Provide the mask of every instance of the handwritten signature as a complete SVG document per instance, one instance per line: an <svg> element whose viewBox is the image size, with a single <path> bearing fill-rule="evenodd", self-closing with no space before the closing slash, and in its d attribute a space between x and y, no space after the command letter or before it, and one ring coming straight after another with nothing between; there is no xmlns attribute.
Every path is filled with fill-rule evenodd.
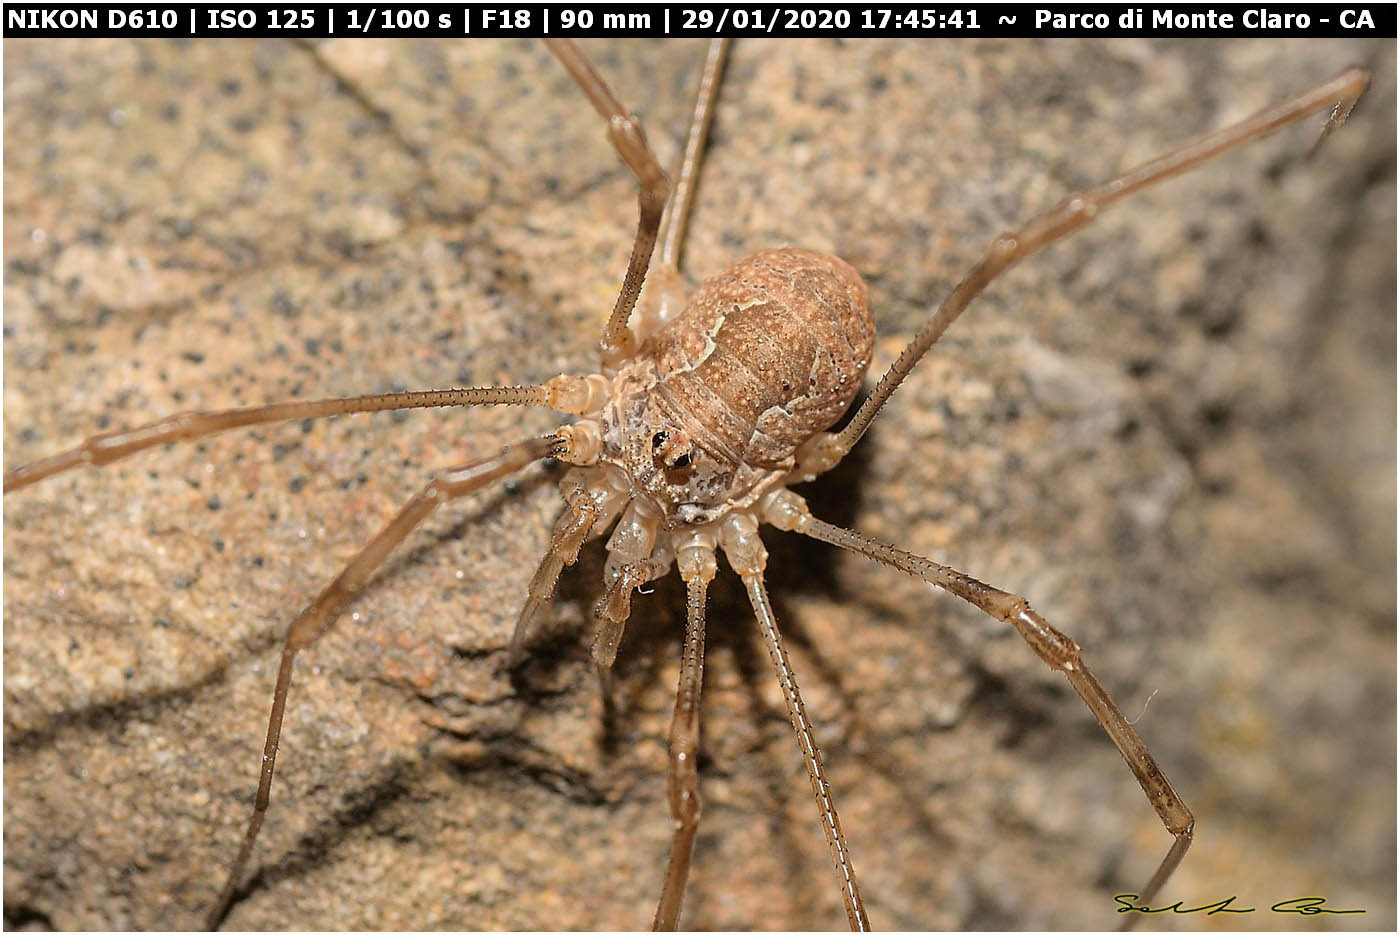
<svg viewBox="0 0 1400 935"><path fill-rule="evenodd" d="M1158 907L1143 906L1136 903L1139 894L1127 893L1114 895L1114 901L1119 904L1118 913L1137 912L1145 914L1153 914L1169 912L1175 914L1188 914L1203 913L1210 915L1221 913L1248 914L1257 911L1252 907L1235 907L1237 897L1233 896L1214 902L1188 907L1181 901ZM1299 897L1276 902L1270 907L1270 911L1286 914L1310 915L1333 914L1364 914L1366 910L1358 908L1333 908L1325 905L1326 901L1324 897Z"/></svg>

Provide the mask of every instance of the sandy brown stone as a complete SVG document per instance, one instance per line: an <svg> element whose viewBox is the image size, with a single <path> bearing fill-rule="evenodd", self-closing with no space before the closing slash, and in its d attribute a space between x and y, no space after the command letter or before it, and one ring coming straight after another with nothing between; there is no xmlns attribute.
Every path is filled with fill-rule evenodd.
<svg viewBox="0 0 1400 935"><path fill-rule="evenodd" d="M846 465L807 492L817 511L1022 593L1072 637L1130 716L1145 738L1200 820L1198 842L1169 891L1187 902L1235 896L1260 910L1232 925L1296 928L1266 907L1302 894L1369 911L1308 926L1395 926L1395 108L1394 46L1350 43L855 43L739 43L725 86L687 258L693 282L747 250L790 243L840 254L870 281L879 369L996 234L1079 187L1318 82L1356 60L1377 68L1374 92L1312 162L1313 129L1297 127L1130 202L997 282L920 367ZM409 388L535 380L588 369L635 227L635 187L566 74L534 43L330 42L316 59L285 42L146 43L7 43L5 61L5 460L12 465L175 410ZM258 764L277 643L289 619L430 472L552 425L547 413L487 410L352 418L247 431L56 478L5 499L5 911L12 927L135 928L197 926L243 833ZM511 679L502 652L557 507L549 476L537 471L434 517L329 635L299 660L269 820L230 928L635 928L649 924L669 840L663 749L678 664L684 594L674 576L638 599L606 707L586 655L586 622L602 566L595 549L566 577L532 661ZM903 928L1095 928L1112 923L1112 894L1139 886L1170 843L1127 770L1069 687L1010 632L890 571L768 529L774 597L821 741L874 925ZM701 780L705 806L684 922L698 928L840 928L840 898L779 695L738 586L730 580L712 596ZM698 44L584 45L669 163L687 115Z"/></svg>

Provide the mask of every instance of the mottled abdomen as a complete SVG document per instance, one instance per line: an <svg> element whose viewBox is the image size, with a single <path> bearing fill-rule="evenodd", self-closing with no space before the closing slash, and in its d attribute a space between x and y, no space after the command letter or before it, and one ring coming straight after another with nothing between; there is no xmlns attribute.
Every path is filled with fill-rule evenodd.
<svg viewBox="0 0 1400 935"><path fill-rule="evenodd" d="M694 442L720 460L756 466L778 466L807 438L830 427L850 405L858 391L870 359L875 334L865 284L854 268L838 258L791 247L757 252L739 260L701 285L682 313L646 341L640 355L653 361L661 378L656 388L660 407L679 424L690 424Z"/></svg>

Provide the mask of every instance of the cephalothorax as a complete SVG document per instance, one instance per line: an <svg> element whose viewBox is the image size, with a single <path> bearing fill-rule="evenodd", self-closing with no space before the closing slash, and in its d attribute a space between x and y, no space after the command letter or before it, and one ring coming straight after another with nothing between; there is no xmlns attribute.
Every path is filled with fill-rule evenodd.
<svg viewBox="0 0 1400 935"><path fill-rule="evenodd" d="M874 335L864 284L855 270L837 258L788 248L753 253L704 283L682 312L644 339L639 355L617 372L608 404L597 416L603 441L600 461L620 466L631 478L638 494L649 496L666 515L667 528L711 522L730 509L748 506L792 468L799 446L834 423L854 400L870 358Z"/></svg>
<svg viewBox="0 0 1400 935"><path fill-rule="evenodd" d="M661 234L669 186L640 129L571 43L551 45L607 123L609 139L641 187L639 229L624 285L600 343L602 372L584 376L563 375L541 384L404 393L178 414L148 425L96 435L70 451L19 468L5 476L7 492L81 464L101 465L168 441L195 438L240 426L353 412L489 404L545 405L578 418L550 434L514 443L495 455L445 470L424 486L290 625L277 678L254 811L226 884L206 921L217 926L234 898L268 807L282 721L296 655L323 634L391 552L437 507L549 456L571 465L560 482L566 505L530 586L512 642L516 656L525 651L536 612L587 539L610 533L594 658L605 668L613 662L634 589L676 567L687 588L687 633L670 737L668 791L676 831L654 925L676 927L700 811L696 768L706 595L721 550L742 579L776 668L834 859L850 924L864 929L869 923L816 743L782 645L764 582L766 552L757 530L765 522L862 553L947 590L1014 628L1046 663L1067 676L1128 762L1174 841L1141 897L1148 901L1186 854L1195 821L1128 722L1084 664L1077 646L1018 598L937 563L817 519L788 485L828 471L850 451L903 378L985 284L1020 259L1085 225L1117 200L1308 114L1332 108L1329 130L1338 126L1367 83L1367 73L1355 68L1246 121L1200 139L1103 185L1078 194L999 239L926 324L841 431L828 432L856 399L875 342L865 286L856 270L835 257L787 248L751 253L705 283L682 309L676 270L690 194L724 54L723 43L711 47L669 224ZM633 312L658 238L664 242L643 303Z"/></svg>

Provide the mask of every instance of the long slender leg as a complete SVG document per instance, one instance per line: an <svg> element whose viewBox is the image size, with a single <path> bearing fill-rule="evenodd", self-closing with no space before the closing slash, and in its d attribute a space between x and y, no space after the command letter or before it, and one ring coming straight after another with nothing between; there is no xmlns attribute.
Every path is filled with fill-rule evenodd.
<svg viewBox="0 0 1400 935"><path fill-rule="evenodd" d="M2 491L8 493L58 473L83 465L101 467L140 451L168 442L194 440L236 428L269 423L360 413L410 409L492 405L542 405L581 415L601 407L608 386L601 376L579 377L564 375L538 385L467 388L383 394L305 401L296 401L215 411L184 411L137 427L93 435L72 449L19 467L5 474Z"/></svg>
<svg viewBox="0 0 1400 935"><path fill-rule="evenodd" d="M206 928L217 929L231 903L266 814L294 659L299 651L319 639L397 545L442 502L465 495L553 453L559 446L560 438L550 435L511 445L496 455L449 469L425 485L347 564L341 572L292 622L285 640L273 696L254 807L245 836L221 894L206 918Z"/></svg>
<svg viewBox="0 0 1400 935"><path fill-rule="evenodd" d="M1091 222L1101 211L1132 194L1184 172L1223 153L1261 137L1310 114L1330 108L1331 113L1323 131L1323 138L1341 125L1369 84L1369 71L1353 66L1326 82L1243 121L1197 139L1097 187L1070 196L1016 230L998 236L977 266L964 278L910 342L841 432L816 436L801 456L795 478L806 478L831 468L849 452L905 377L954 320L992 280L1020 260Z"/></svg>
<svg viewBox="0 0 1400 935"><path fill-rule="evenodd" d="M696 94L696 99L674 190L662 222L659 255L648 276L647 298L638 310L636 329L639 337L644 339L681 311L685 303L685 289L680 273L680 261L696 190L696 183L731 41L727 39L714 39L709 43Z"/></svg>
<svg viewBox="0 0 1400 935"><path fill-rule="evenodd" d="M652 925L655 931L673 931L677 929L701 808L698 786L697 759L699 747L700 707L705 641L705 606L709 578L696 576L687 579L687 624L676 701L668 739L668 801L675 828L662 891Z"/></svg>
<svg viewBox="0 0 1400 935"><path fill-rule="evenodd" d="M1134 729L1082 660L1078 645L1034 612L1024 598L993 587L956 570L847 529L821 521L810 514L798 496L788 493L782 511L769 511L775 525L854 551L907 573L943 589L1013 627L1051 668L1062 672L1093 713L1131 769L1167 830L1176 838L1139 897L1142 903L1149 903L1187 853L1193 838L1194 818ZM1128 915L1126 924L1137 918Z"/></svg>
<svg viewBox="0 0 1400 935"><path fill-rule="evenodd" d="M870 931L870 925L860 893L848 848L840 824L831 788L826 776L812 726L807 718L794 673L782 643L775 616L767 595L762 572L743 576L744 583L767 644L769 653L784 693L793 727L802 751L813 793L819 804L823 826L840 881L851 931Z"/></svg>
<svg viewBox="0 0 1400 935"><path fill-rule="evenodd" d="M306 54L318 70L328 76L336 83L338 90L345 94L384 130L400 149L420 165L421 170L431 183L437 184L432 174L433 166L425 154L423 146L408 139L393 118L392 114L379 105L367 90L334 65L324 53L320 45L306 38L291 38L293 46Z"/></svg>
<svg viewBox="0 0 1400 935"><path fill-rule="evenodd" d="M577 82L597 111L608 123L608 137L619 156L636 177L639 185L639 224L621 290L599 343L604 367L613 367L636 350L635 334L628 328L628 320L642 287L655 244L670 185L646 139L640 121L628 113L577 47L569 40L545 40L547 45Z"/></svg>
<svg viewBox="0 0 1400 935"><path fill-rule="evenodd" d="M840 884L851 931L868 931L870 926L847 845L841 827L830 785L826 777L813 729L807 718L794 673L782 643L775 616L767 594L763 576L767 553L758 534L757 523L749 514L735 512L726 517L720 529L720 542L731 565L741 577L768 647L769 654L783 691L793 729L802 752L814 796L818 804L824 830Z"/></svg>
<svg viewBox="0 0 1400 935"><path fill-rule="evenodd" d="M696 100L673 195L663 224L658 262L663 265L678 269L696 189L695 181L698 174L720 84L731 41L724 38L711 40L707 48L706 56L696 94Z"/></svg>

